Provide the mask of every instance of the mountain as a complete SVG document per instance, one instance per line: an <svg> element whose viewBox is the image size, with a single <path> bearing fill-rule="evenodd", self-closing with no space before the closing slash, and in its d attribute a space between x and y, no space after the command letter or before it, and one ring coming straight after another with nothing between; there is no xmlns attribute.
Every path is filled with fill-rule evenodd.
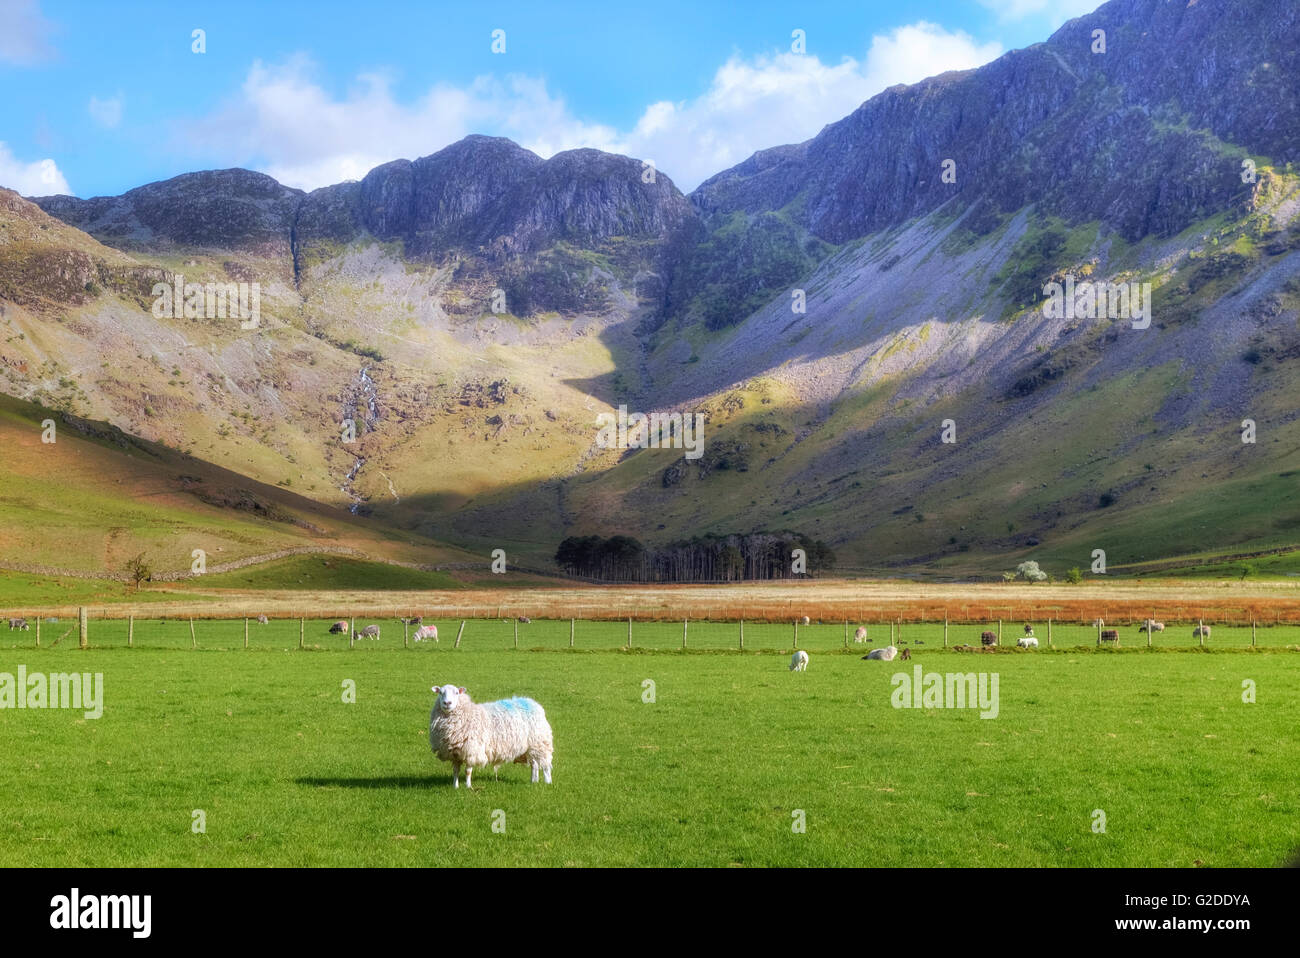
<svg viewBox="0 0 1300 958"><path fill-rule="evenodd" d="M656 544L703 534L790 529L827 541L847 568L990 575L1033 557L1058 574L1104 550L1112 568L1178 555L1294 546L1300 515L1293 492L1300 465L1296 357L1300 355L1300 100L1300 10L1259 0L1114 0L1036 44L981 67L886 90L805 143L768 148L683 196L667 176L634 159L581 149L543 159L505 139L471 136L428 157L384 163L362 179L302 194L248 170L189 174L110 198L10 198L0 210L0 294L9 304L0 389L112 424L383 523L479 551L498 546L542 564L566 535L627 533ZM189 282L260 282L263 322L253 331L223 320L154 318L146 288L180 274ZM707 442L699 460L670 449L602 449L594 417L619 406L705 413ZM1149 284L1149 323L1044 310L1045 289L1067 283ZM7 240L35 223L43 242ZM358 422L356 443L338 440L346 419ZM62 279L59 256L83 264Z"/></svg>

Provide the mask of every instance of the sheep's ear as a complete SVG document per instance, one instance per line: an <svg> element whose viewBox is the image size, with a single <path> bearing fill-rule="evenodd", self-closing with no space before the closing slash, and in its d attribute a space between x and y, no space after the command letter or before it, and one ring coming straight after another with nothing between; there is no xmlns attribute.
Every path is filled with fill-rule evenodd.
<svg viewBox="0 0 1300 958"><path fill-rule="evenodd" d="M465 694L465 690L466 691L464 687L460 687L459 689L459 693L461 694Z"/></svg>
<svg viewBox="0 0 1300 958"><path fill-rule="evenodd" d="M439 693L440 691L440 686L435 685L430 689L434 693Z"/></svg>

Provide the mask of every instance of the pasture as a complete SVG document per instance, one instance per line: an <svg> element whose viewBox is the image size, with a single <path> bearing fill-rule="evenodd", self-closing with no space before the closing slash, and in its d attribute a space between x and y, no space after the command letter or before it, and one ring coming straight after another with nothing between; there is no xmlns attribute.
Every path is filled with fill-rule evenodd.
<svg viewBox="0 0 1300 958"><path fill-rule="evenodd" d="M1137 629L1123 630L1124 650L1094 649L1087 626L1057 637L1057 651L944 652L940 626L902 626L913 661L865 662L861 645L844 652L841 625L802 627L798 640L813 656L807 673L788 672L791 625L746 625L746 651L736 650L736 623L690 623L687 650L680 650L682 623L635 623L633 649L625 650L626 623L578 621L570 651L568 621L533 622L513 649L513 623L470 620L459 649L452 648L459 621L438 620L441 643L402 650L400 623L382 620L384 638L348 649L346 637L323 635L327 622L307 622L300 652L298 621L250 626L250 648L242 650L243 622L196 621L197 650L191 649L188 622L135 620L134 648L126 649L124 622L92 622L89 650L46 630L39 650L29 633L0 632L0 673L102 672L105 710L98 720L70 710L0 710L0 866L427 866L431 865L904 866L1274 866L1300 851L1300 787L1295 726L1300 686L1296 628L1260 628L1258 649L1249 649L1249 630L1215 630L1209 651L1194 649L1189 627L1156 639L1157 652L1137 648ZM478 772L473 791L451 789L449 766L435 761L426 742L432 684L462 684L480 701L526 693L543 703L556 733L555 785L530 785L524 765ZM998 673L1000 702L996 719L970 709L892 707L892 675L923 671ZM966 627L949 641L978 641L978 627ZM1243 703L1243 680L1255 682L1257 701ZM205 832L192 831L194 810L205 813ZM1106 831L1093 831L1096 810L1106 813ZM355 683L355 703L343 701L346 682ZM888 626L869 626L876 647Z"/></svg>

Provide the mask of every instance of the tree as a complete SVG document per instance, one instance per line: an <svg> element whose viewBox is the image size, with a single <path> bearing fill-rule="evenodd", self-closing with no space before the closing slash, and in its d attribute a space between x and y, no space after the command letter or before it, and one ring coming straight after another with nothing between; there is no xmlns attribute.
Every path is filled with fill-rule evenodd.
<svg viewBox="0 0 1300 958"><path fill-rule="evenodd" d="M1040 582L1047 579L1047 574L1040 569L1036 561L1031 560L1020 563L1011 578L1022 577L1029 582Z"/></svg>
<svg viewBox="0 0 1300 958"><path fill-rule="evenodd" d="M127 561L126 566L126 572L133 584L136 591L140 589L142 583L151 579L152 575L152 565L146 558L145 553L141 552Z"/></svg>
<svg viewBox="0 0 1300 958"><path fill-rule="evenodd" d="M1079 584L1083 581L1083 576L1080 569L1077 567L1073 567L1066 572L1066 581L1071 584Z"/></svg>

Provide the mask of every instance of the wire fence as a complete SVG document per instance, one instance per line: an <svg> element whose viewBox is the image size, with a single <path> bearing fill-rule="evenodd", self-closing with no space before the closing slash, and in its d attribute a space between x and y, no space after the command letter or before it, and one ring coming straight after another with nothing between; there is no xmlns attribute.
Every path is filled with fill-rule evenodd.
<svg viewBox="0 0 1300 958"><path fill-rule="evenodd" d="M982 646L984 633L991 633L993 645L1014 648L1027 631L1021 621L900 622L894 621L786 622L641 619L609 620L574 619L424 618L419 624L381 618L272 618L261 624L257 618L98 616L79 617L33 617L25 620L26 627L0 632L0 647L68 648L83 645L87 648L321 650L405 650L488 649L551 650L670 649L772 651L799 648L811 651L869 650L890 645L917 650ZM1031 624L1039 649L1099 646L1126 648L1300 648L1300 626L1267 622L1231 624L1209 621L1165 622L1163 631L1148 631L1141 623L1111 624L1051 620ZM420 637L420 626L437 628L437 637ZM365 637L365 629L378 627L378 637ZM1196 633L1203 623L1207 636ZM0 631L7 620L0 616Z"/></svg>

